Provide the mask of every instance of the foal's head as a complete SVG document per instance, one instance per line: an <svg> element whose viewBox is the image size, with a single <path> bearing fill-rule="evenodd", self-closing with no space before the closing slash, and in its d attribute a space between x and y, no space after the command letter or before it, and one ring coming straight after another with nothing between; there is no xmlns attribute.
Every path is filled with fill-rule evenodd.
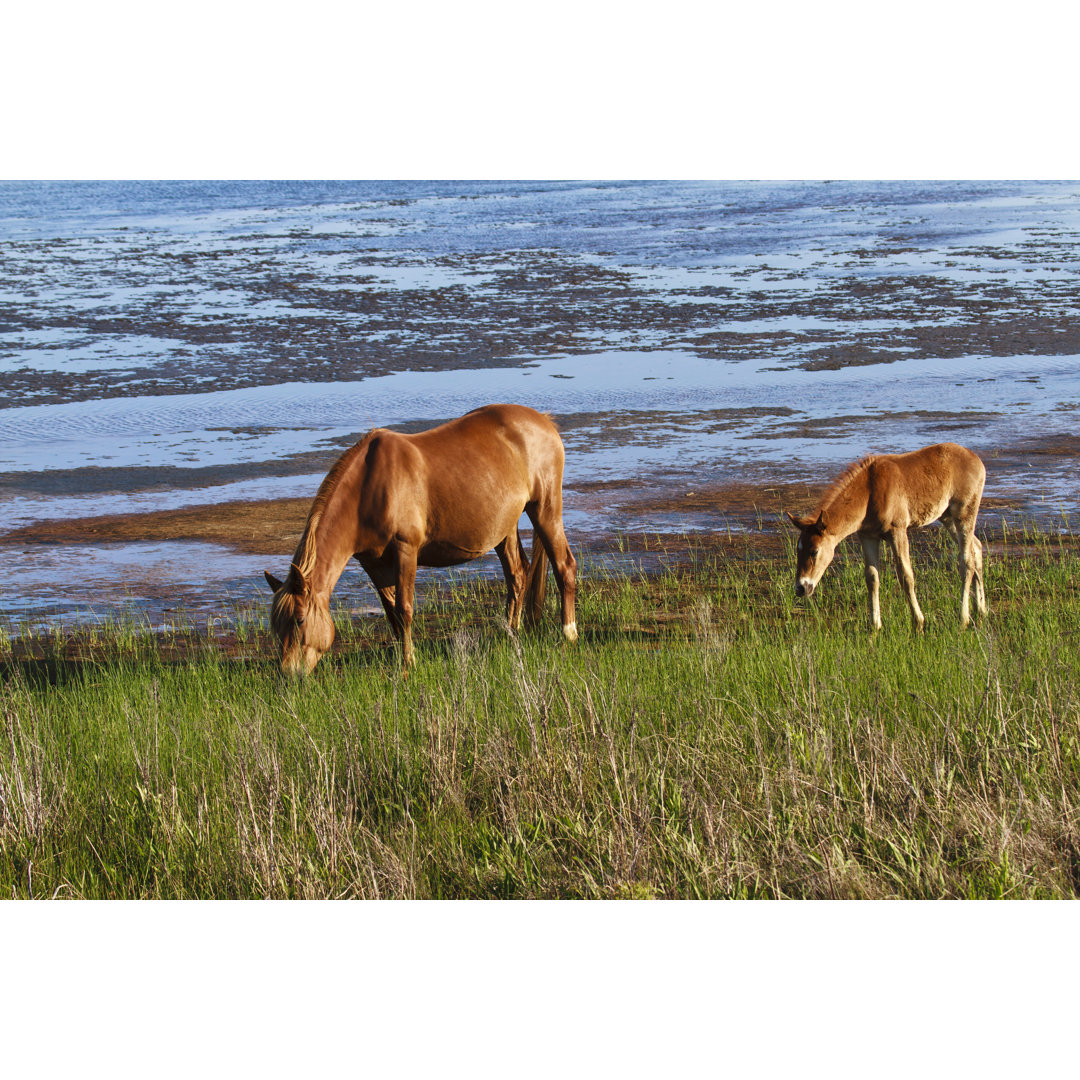
<svg viewBox="0 0 1080 1080"><path fill-rule="evenodd" d="M281 582L268 572L263 571L274 596L271 611L271 626L281 645L281 668L286 674L303 675L310 673L322 655L329 650L334 640L335 630L326 599L316 596L297 566L293 563L285 582Z"/></svg>
<svg viewBox="0 0 1080 1080"><path fill-rule="evenodd" d="M788 513L788 516L794 526L800 530L800 534L797 546L797 558L795 590L796 597L811 596L818 582L832 560L835 551L836 539L829 531L825 516L822 511L817 518L798 519Z"/></svg>

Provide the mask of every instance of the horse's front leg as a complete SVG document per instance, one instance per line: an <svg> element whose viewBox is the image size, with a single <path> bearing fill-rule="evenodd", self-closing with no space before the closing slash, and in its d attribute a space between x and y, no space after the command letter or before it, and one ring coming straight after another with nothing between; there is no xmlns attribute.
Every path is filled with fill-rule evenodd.
<svg viewBox="0 0 1080 1080"><path fill-rule="evenodd" d="M400 627L403 650L403 662L406 670L413 664L412 636L411 631L414 608L414 594L418 551L416 547L400 542L396 547L396 582L394 606L395 614Z"/></svg>
<svg viewBox="0 0 1080 1080"><path fill-rule="evenodd" d="M879 596L881 540L876 536L860 535L864 559L864 575L868 591L868 607L872 633L881 629L880 605Z"/></svg>
<svg viewBox="0 0 1080 1080"><path fill-rule="evenodd" d="M906 528L896 528L887 537L895 559L897 575L908 602L914 629L919 632L923 631L925 624L925 618L916 598L913 571L911 567L907 532Z"/></svg>
<svg viewBox="0 0 1080 1080"><path fill-rule="evenodd" d="M396 638L401 639L401 627L395 608L395 587L396 575L394 569L390 566L378 563L370 559L358 556L358 560L370 579L379 598L392 631Z"/></svg>

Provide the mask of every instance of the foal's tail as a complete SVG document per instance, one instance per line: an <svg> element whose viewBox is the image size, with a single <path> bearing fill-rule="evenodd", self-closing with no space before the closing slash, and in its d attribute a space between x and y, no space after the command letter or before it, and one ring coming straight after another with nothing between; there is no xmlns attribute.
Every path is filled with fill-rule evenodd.
<svg viewBox="0 0 1080 1080"><path fill-rule="evenodd" d="M524 598L524 617L526 625L533 625L540 621L542 614L546 591L547 573L547 554L538 534L534 528L534 535L531 558L528 570Z"/></svg>

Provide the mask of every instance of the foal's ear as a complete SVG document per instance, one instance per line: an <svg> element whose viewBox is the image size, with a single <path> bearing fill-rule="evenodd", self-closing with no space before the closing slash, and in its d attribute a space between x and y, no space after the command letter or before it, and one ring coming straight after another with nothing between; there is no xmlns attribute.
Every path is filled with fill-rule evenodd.
<svg viewBox="0 0 1080 1080"><path fill-rule="evenodd" d="M814 524L814 528L819 531L824 532L828 530L828 524L823 510L821 510L816 521Z"/></svg>
<svg viewBox="0 0 1080 1080"><path fill-rule="evenodd" d="M275 593L282 588L282 582L275 577L268 571L263 570L267 582L271 590Z"/></svg>
<svg viewBox="0 0 1080 1080"><path fill-rule="evenodd" d="M786 516L794 527L798 529L803 528L803 522L788 511L784 511Z"/></svg>

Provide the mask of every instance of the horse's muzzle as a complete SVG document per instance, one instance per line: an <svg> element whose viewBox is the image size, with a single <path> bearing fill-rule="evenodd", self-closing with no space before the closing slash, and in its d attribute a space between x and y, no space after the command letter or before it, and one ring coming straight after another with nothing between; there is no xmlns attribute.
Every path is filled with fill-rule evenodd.
<svg viewBox="0 0 1080 1080"><path fill-rule="evenodd" d="M795 586L795 593L796 597L807 597L812 596L815 584L803 581L798 581Z"/></svg>
<svg viewBox="0 0 1080 1080"><path fill-rule="evenodd" d="M312 650L299 649L287 655L282 655L280 667L283 674L291 678L302 678L311 673L318 661L320 654Z"/></svg>

